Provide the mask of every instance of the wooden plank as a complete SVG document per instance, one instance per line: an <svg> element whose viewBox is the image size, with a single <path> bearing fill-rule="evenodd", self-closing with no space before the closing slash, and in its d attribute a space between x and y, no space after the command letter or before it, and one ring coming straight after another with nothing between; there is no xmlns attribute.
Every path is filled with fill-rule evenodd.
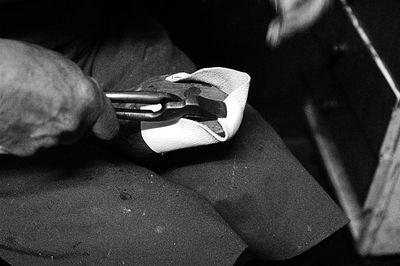
<svg viewBox="0 0 400 266"><path fill-rule="evenodd" d="M358 202L356 194L353 188L337 147L330 133L326 123L320 115L317 107L310 101L305 104L304 112L312 134L317 146L329 177L336 192L340 204L351 221L350 224L350 229L354 238L358 239L362 224L362 215L361 208Z"/></svg>
<svg viewBox="0 0 400 266"><path fill-rule="evenodd" d="M305 110L307 119L328 172L338 196L341 205L351 220L350 227L360 254L364 255L373 256L400 254L400 123L399 90L396 80L373 44L362 24L345 0L338 0L344 11L345 16L341 15L339 22L336 27L340 32L342 40L349 41L343 45L351 49L358 48L337 61L333 69L345 94L348 98L368 137L372 144L374 150L379 149L379 159L365 203L362 209L357 204L354 189L349 181L351 179L328 129L314 105L308 103ZM351 22L352 28L337 26L343 24L342 18L346 18ZM368 85L364 87L359 85L364 83Z"/></svg>
<svg viewBox="0 0 400 266"><path fill-rule="evenodd" d="M359 252L363 255L391 255L400 253L400 195L400 149L398 149L400 133L400 110L398 107L393 113L384 143L383 143L380 156L380 161L370 188L369 194L363 209L366 214L365 219L365 224L358 245Z"/></svg>
<svg viewBox="0 0 400 266"><path fill-rule="evenodd" d="M358 249L360 254L365 255L383 255L396 254L400 253L400 213L399 204L400 206L400 153L398 148L400 132L400 110L397 108L400 96L398 85L385 63L373 45L369 37L351 8L345 0L340 0L351 22L370 54L376 65L385 79L396 99L395 103L392 105L393 111L380 151L379 163L372 182L370 188L363 210L365 214L364 221L364 225L358 243Z"/></svg>

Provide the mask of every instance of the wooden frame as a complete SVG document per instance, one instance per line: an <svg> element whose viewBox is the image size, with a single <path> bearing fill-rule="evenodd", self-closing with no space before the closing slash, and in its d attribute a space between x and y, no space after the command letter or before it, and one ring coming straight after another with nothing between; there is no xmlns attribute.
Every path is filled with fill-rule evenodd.
<svg viewBox="0 0 400 266"><path fill-rule="evenodd" d="M326 169L337 195L339 202L351 221L349 226L358 250L361 255L368 256L391 255L400 254L400 133L400 91L393 77L371 42L367 34L351 8L345 0L339 0L352 25L368 51L373 61L390 88L396 100L393 110L380 151L378 164L365 202L362 206L358 201L350 180L335 143L330 133L327 124L316 105L311 101L307 102L304 109L306 118Z"/></svg>

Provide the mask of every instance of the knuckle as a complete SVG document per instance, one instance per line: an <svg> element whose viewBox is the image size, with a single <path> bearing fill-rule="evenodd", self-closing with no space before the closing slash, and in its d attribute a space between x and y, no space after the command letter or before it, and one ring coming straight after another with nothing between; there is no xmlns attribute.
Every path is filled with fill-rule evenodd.
<svg viewBox="0 0 400 266"><path fill-rule="evenodd" d="M62 131L66 131L70 132L75 131L78 129L80 123L78 115L69 114L64 116L63 117L61 121L64 126L64 130Z"/></svg>
<svg viewBox="0 0 400 266"><path fill-rule="evenodd" d="M87 106L92 107L96 105L99 102L100 98L99 91L96 86L98 86L96 84L89 79L85 78L81 83L79 94L80 99L82 100L83 106Z"/></svg>

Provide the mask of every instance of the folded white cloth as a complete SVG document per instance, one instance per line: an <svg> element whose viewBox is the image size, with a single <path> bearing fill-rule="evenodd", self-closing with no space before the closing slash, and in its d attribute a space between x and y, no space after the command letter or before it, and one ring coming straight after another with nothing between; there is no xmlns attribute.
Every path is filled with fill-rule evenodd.
<svg viewBox="0 0 400 266"><path fill-rule="evenodd" d="M183 81L197 81L207 83L218 88L228 95L224 101L227 108L227 118L218 118L218 121L222 128L225 134L220 135L216 133L206 125L202 123L188 119L183 118L178 121L168 122L141 122L141 133L144 140L149 147L157 153L162 153L175 150L192 147L217 143L226 141L235 135L241 123L247 99L250 81L250 76L246 73L227 68L217 67L201 69L191 74L185 73L181 73L173 74L165 79L172 82Z"/></svg>

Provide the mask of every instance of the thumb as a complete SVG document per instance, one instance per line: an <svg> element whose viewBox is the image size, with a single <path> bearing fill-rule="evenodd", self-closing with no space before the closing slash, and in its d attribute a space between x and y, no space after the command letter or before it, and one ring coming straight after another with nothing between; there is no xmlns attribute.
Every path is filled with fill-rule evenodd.
<svg viewBox="0 0 400 266"><path fill-rule="evenodd" d="M96 80L92 78L95 87L100 95L100 103L102 106L100 113L97 119L92 127L92 133L97 137L104 140L109 140L113 138L118 133L119 129L119 122L116 115L115 111L110 101L105 95L100 88Z"/></svg>
<svg viewBox="0 0 400 266"><path fill-rule="evenodd" d="M119 129L119 122L117 118L113 107L109 99L104 96L103 97L103 108L98 119L96 121L92 128L92 133L93 131L94 135L101 139L105 140L109 140L111 139L118 133Z"/></svg>

